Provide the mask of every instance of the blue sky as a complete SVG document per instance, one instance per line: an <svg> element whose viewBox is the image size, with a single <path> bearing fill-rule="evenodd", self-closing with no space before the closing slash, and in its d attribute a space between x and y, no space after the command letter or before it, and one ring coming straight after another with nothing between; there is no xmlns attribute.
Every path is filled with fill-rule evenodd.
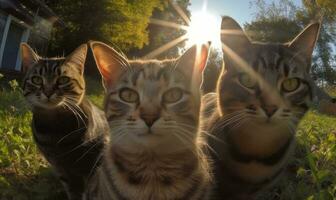
<svg viewBox="0 0 336 200"><path fill-rule="evenodd" d="M250 0L195 0L191 0L191 4L190 9L192 12L201 10L204 2L205 1L207 2L207 11L218 18L223 15L227 15L232 17L236 20L242 25L246 22L252 21L251 20L255 11L254 9L250 7ZM301 0L293 0L297 5L301 5ZM274 0L265 0L268 4ZM278 0L276 1L280 1L282 0Z"/></svg>

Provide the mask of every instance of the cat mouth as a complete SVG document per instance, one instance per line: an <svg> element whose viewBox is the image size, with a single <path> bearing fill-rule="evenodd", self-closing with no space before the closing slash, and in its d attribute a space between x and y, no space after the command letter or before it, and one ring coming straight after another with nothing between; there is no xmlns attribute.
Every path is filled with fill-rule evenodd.
<svg viewBox="0 0 336 200"><path fill-rule="evenodd" d="M40 101L36 104L33 105L39 107L44 108L54 108L58 107L62 105L62 101L60 101L48 99L49 100L42 101Z"/></svg>
<svg viewBox="0 0 336 200"><path fill-rule="evenodd" d="M154 135L154 133L150 130L147 132L138 134L138 136L143 137L143 136Z"/></svg>
<svg viewBox="0 0 336 200"><path fill-rule="evenodd" d="M156 134L153 130L149 128L147 131L148 132L145 132L137 134L139 137L153 136L157 136L159 134Z"/></svg>

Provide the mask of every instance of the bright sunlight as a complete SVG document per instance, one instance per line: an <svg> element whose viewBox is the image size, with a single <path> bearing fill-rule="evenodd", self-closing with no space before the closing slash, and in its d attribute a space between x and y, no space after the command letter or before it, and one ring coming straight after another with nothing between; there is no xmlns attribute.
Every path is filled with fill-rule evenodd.
<svg viewBox="0 0 336 200"><path fill-rule="evenodd" d="M213 47L219 48L221 47L220 36L220 20L218 20L215 16L211 15L205 11L200 11L202 12L198 12L192 13L191 18L191 22L188 27L187 30L187 47L191 46L194 44L200 44L205 43L209 41L211 41Z"/></svg>

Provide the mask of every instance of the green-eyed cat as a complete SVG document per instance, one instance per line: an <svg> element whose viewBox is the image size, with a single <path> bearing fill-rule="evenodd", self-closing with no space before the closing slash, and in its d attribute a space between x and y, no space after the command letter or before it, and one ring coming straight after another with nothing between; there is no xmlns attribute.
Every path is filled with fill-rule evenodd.
<svg viewBox="0 0 336 200"><path fill-rule="evenodd" d="M84 69L84 64L87 52L87 44L82 45L66 58L40 58L27 44L23 43L21 47L23 63L23 70L26 74L23 83L23 93L33 112L32 129L34 139L40 151L52 166L63 183L67 192L69 199L74 200L78 200L82 198L88 176L94 173L96 167L100 161L100 154L108 138L109 128L104 113L91 103L85 96L85 83L83 75Z"/></svg>
<svg viewBox="0 0 336 200"><path fill-rule="evenodd" d="M111 130L111 141L106 148L103 162L91 182L85 200L92 200L180 200L207 200L210 183L210 177L207 160L201 152L201 139L198 131L201 97L200 87L202 80L202 72L207 62L208 46L197 47L195 46L188 50L178 59L161 61L155 60L128 60L107 45L99 42L92 42L91 46L95 59L103 78L106 90L105 111Z"/></svg>
<svg viewBox="0 0 336 200"><path fill-rule="evenodd" d="M309 74L312 54L319 32L320 24L316 23L309 26L290 43L283 44L261 43L252 43L237 22L229 17L222 17L222 33L221 38L223 45L224 61L225 65L218 81L217 92L204 96L203 101L207 104L203 109L203 126L210 136L208 138L209 150L214 161L214 173L216 178L215 199L251 199L259 192L276 182L285 168L292 153L295 145L295 132L299 122L306 112L312 100L312 87Z"/></svg>

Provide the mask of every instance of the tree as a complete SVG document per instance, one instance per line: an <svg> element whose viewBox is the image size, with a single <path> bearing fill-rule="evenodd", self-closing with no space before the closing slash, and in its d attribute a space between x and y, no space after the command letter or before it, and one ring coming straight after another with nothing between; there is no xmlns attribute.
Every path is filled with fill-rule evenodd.
<svg viewBox="0 0 336 200"><path fill-rule="evenodd" d="M321 82L323 86L325 82L330 85L336 84L336 78L335 80L336 70L335 59L332 54L333 52L333 48L336 44L336 10L329 6L328 0L317 1L315 0L303 0L304 8L299 11L298 10L297 19L301 21L307 21L310 19L323 19L323 24L320 33L320 37L317 44L316 53L313 59L314 65L316 69L313 68L313 72L317 72L315 74L313 73L314 78L320 82Z"/></svg>
<svg viewBox="0 0 336 200"><path fill-rule="evenodd" d="M203 77L203 81L202 90L204 94L211 92L215 92L216 87L217 85L217 81L221 72L222 68L223 60L222 56L222 52L217 49L211 49L210 56L209 56L207 65L204 71Z"/></svg>
<svg viewBox="0 0 336 200"><path fill-rule="evenodd" d="M141 48L146 44L148 44L148 32L146 29L148 25L150 17L155 9L163 9L163 7L165 0L94 0L96 1L88 0L75 1L71 0L50 0L45 2L60 16L61 20L65 23L65 27L56 27L54 31L53 38L50 47L52 54L58 53L64 51L67 53L71 52L75 47L90 40L99 40L107 43L119 48L124 51L128 51L132 48Z"/></svg>
<svg viewBox="0 0 336 200"><path fill-rule="evenodd" d="M163 26L156 24L149 24L148 28L149 36L149 43L145 45L142 49L138 50L138 49L133 50L130 54L136 57L140 57L144 56L158 48L164 45L185 34L187 32L182 29L178 29L170 27ZM157 9L153 12L152 19L166 21L164 22L174 23L180 25L186 25L186 23L171 4L174 3L179 6L179 7L189 18L190 14L188 8L189 4L189 0L176 0L174 1L166 1L162 10ZM171 48L155 58L166 58L177 57L179 54L179 48L182 48L184 46L184 42L182 42Z"/></svg>
<svg viewBox="0 0 336 200"><path fill-rule="evenodd" d="M301 28L296 21L286 18L262 18L257 20L250 23L248 23L244 25L248 35L250 36L252 40L256 41L267 42L282 42L280 43L288 42L294 35L298 33Z"/></svg>
<svg viewBox="0 0 336 200"><path fill-rule="evenodd" d="M284 0L278 3L274 2L268 4L263 0L256 0L250 2L251 6L257 7L255 12L253 21L250 23L246 23L244 26L247 32L252 39L252 40L266 42L287 42L291 40L302 28L296 19L295 20L298 9L291 0Z"/></svg>
<svg viewBox="0 0 336 200"><path fill-rule="evenodd" d="M319 7L319 12L322 12L324 16L325 16L331 20L335 20L336 18L336 5L334 0L303 0L303 4L304 3L306 7L309 7L309 4L314 6L315 7Z"/></svg>

